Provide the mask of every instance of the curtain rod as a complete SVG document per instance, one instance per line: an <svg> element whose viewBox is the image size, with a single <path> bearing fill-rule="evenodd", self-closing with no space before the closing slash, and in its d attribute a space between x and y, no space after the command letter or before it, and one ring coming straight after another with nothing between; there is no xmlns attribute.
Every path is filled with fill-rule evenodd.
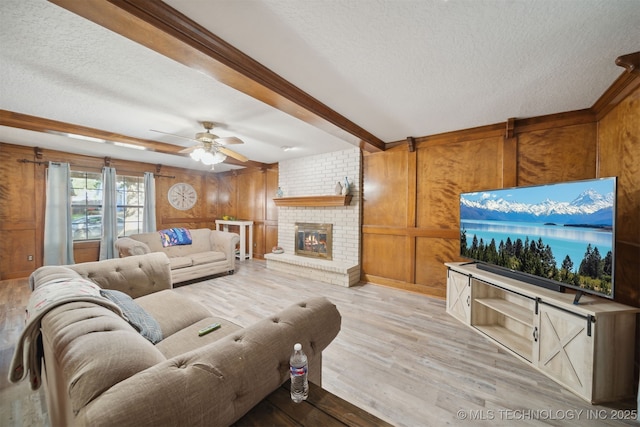
<svg viewBox="0 0 640 427"><path fill-rule="evenodd" d="M176 178L175 176L167 175L165 175L154 173L154 177L158 177L174 179Z"/></svg>
<svg viewBox="0 0 640 427"><path fill-rule="evenodd" d="M18 162L23 163L32 163L40 165L49 163L46 161L35 161L27 159L19 159Z"/></svg>
<svg viewBox="0 0 640 427"><path fill-rule="evenodd" d="M18 162L23 163L31 163L39 165L47 164L50 162L46 161L37 161L26 159L18 159ZM164 175L156 173L154 173L154 177L175 179L176 177L173 175ZM59 162L51 162L54 163L61 163ZM69 165L72 166L72 164Z"/></svg>
<svg viewBox="0 0 640 427"><path fill-rule="evenodd" d="M60 164L64 163L66 162L52 161L37 161L26 159L18 159L18 162L23 163L31 163L39 165L45 165L50 163L59 165ZM70 163L69 164L70 166L74 166L74 164Z"/></svg>

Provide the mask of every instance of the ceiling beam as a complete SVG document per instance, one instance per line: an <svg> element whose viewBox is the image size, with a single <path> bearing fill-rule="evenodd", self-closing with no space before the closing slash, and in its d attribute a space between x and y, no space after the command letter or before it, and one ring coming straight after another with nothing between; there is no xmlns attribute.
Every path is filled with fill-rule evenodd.
<svg viewBox="0 0 640 427"><path fill-rule="evenodd" d="M66 9L187 66L204 73L225 84L273 107L308 123L367 151L374 152L385 150L385 143L375 136L319 101L218 37L203 27L164 3L156 0L48 0Z"/></svg>
<svg viewBox="0 0 640 427"><path fill-rule="evenodd" d="M0 109L0 125L45 133L60 134L68 134L77 135L116 142L126 143L144 147L148 150L168 154L178 154L179 150L184 149L184 147L142 139L127 136L97 129L63 122ZM87 142L77 140L78 144L82 144Z"/></svg>
<svg viewBox="0 0 640 427"><path fill-rule="evenodd" d="M0 110L0 126L5 126L39 132L65 135L66 134L79 135L103 140L109 143L116 142L141 146L150 151L185 157L189 155L178 152L186 147L165 143L132 137L92 128L24 114L5 110ZM241 162L228 156L224 163L237 166L263 168L268 164L254 161ZM77 144L86 144L91 142L77 140Z"/></svg>

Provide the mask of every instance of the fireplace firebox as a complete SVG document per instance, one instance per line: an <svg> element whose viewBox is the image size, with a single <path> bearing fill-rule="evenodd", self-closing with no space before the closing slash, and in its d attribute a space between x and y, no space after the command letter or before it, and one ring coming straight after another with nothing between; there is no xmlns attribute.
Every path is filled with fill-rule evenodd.
<svg viewBox="0 0 640 427"><path fill-rule="evenodd" d="M308 223L295 223L295 254L297 255L323 259L332 260L332 224Z"/></svg>

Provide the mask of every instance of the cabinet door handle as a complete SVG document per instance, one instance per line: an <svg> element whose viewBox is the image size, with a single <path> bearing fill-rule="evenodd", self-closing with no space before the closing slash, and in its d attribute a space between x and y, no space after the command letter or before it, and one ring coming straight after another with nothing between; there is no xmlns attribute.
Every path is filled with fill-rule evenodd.
<svg viewBox="0 0 640 427"><path fill-rule="evenodd" d="M538 342L538 329L536 326L533 331L533 337L535 342Z"/></svg>
<svg viewBox="0 0 640 427"><path fill-rule="evenodd" d="M470 296L471 295L467 296L467 305L470 306Z"/></svg>

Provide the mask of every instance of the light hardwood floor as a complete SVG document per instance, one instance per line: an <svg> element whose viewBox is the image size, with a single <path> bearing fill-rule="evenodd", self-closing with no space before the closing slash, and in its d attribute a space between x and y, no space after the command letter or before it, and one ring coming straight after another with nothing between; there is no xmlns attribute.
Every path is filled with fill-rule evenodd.
<svg viewBox="0 0 640 427"><path fill-rule="evenodd" d="M215 312L244 326L275 313L293 303L310 296L323 295L335 303L342 315L342 330L324 352L323 388L397 426L487 425L524 426L572 425L593 426L637 425L636 421L615 421L612 417L625 415L624 410L635 410L634 401L619 402L606 406L592 406L502 350L485 338L446 314L444 302L421 295L370 284L345 288L268 270L263 261L254 260L237 264L237 273L179 287L175 290L199 301ZM31 392L27 384L9 385L6 376L15 341L22 328L28 291L25 279L0 282L0 302L2 306L0 352L0 426L31 426L46 425L46 410L41 392Z"/></svg>

